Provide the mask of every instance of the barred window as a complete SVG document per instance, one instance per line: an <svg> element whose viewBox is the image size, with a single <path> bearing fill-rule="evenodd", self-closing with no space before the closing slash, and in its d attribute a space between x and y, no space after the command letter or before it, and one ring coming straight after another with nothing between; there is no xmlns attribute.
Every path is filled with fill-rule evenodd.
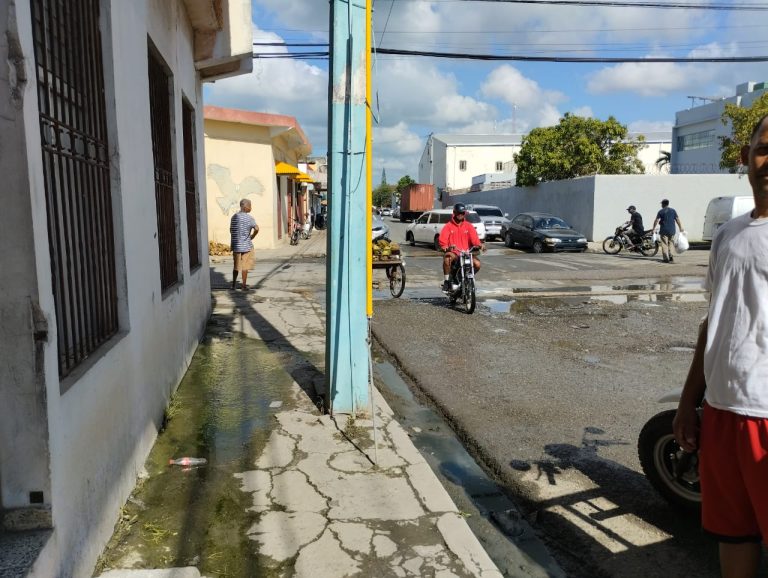
<svg viewBox="0 0 768 578"><path fill-rule="evenodd" d="M186 100L182 104L183 126L185 182L186 215L187 219L187 230L189 253L189 263L191 271L201 265L199 242L198 221L198 199L196 183L195 160L195 153L196 149L194 119L194 109Z"/></svg>
<svg viewBox="0 0 768 578"><path fill-rule="evenodd" d="M715 145L715 130L713 129L708 130L677 137L677 150L681 151L698 149L711 147Z"/></svg>
<svg viewBox="0 0 768 578"><path fill-rule="evenodd" d="M178 271L177 234L173 169L172 125L171 108L171 78L159 58L150 46L148 65L152 146L154 165L155 195L156 203L161 287L164 292L179 281Z"/></svg>
<svg viewBox="0 0 768 578"><path fill-rule="evenodd" d="M99 0L33 0L31 4L44 182L53 292L56 314L59 374L62 379L118 331L117 294L115 266L115 253L102 52L99 25Z"/></svg>

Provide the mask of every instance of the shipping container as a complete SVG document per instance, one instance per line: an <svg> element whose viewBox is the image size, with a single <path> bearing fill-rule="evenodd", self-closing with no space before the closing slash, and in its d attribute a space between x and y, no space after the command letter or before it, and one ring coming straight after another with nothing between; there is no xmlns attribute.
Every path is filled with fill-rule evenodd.
<svg viewBox="0 0 768 578"><path fill-rule="evenodd" d="M424 212L430 210L434 207L434 185L413 183L406 189L402 193L400 204L400 221L412 220L417 218Z"/></svg>

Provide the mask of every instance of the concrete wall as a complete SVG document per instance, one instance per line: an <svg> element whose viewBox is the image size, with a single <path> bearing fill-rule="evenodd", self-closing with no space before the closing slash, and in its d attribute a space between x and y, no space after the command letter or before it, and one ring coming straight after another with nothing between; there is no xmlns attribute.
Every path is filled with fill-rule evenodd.
<svg viewBox="0 0 768 578"><path fill-rule="evenodd" d="M550 212L562 217L591 240L601 240L612 233L616 226L628 219L627 206L634 204L643 217L646 228L650 229L663 198L670 199L670 206L678 211L681 221L692 241L701 240L705 212L709 200L718 196L751 195L751 190L745 176L719 175L602 175L565 181L547 182L534 187L517 187L444 197L443 206L450 206L457 202L498 205L512 217L519 212L534 211Z"/></svg>
<svg viewBox="0 0 768 578"><path fill-rule="evenodd" d="M113 526L156 437L166 405L188 366L210 311L210 287L207 252L204 248L207 226L205 211L199 214L202 266L190 271L185 208L181 102L184 97L196 111L196 169L200 207L206 207L202 138L202 92L193 61L193 31L180 0L103 0L101 18L110 147L120 333L100 348L63 381L58 376L56 324L50 265L29 2L16 2L21 70L28 80L17 101L9 100L9 90L19 85L0 75L3 138L0 156L5 181L14 183L4 194L14 195L13 212L2 212L3 239L15 239L4 248L1 312L15 311L13 317L4 317L0 334L0 367L17 363L18 373L0 373L2 401L11 400L11 405L0 404L0 474L25 468L14 484L3 482L3 507L20 505L31 490L42 490L51 509L54 531L32 576L87 576L113 530ZM161 291L146 57L150 40L172 73L177 233L180 283L165 292ZM35 350L32 317L36 301L49 333L38 354ZM29 454L26 461L6 462L15 445ZM0 21L4 21L12 0L0 0ZM12 135L13 155L6 154L6 134ZM45 425L30 431L47 418L48 452L41 440L46 437ZM8 271L16 273L14 284L6 283ZM13 322L13 331L9 333L6 322ZM13 424L12 436L4 427Z"/></svg>
<svg viewBox="0 0 768 578"><path fill-rule="evenodd" d="M207 187L209 192L207 210L209 221L208 239L229 245L231 240L229 229L231 216L239 210L240 198L248 198L252 203L252 214L258 223L260 231L254 241L255 248L273 248L277 242L276 215L277 207L277 186L270 128L224 122L207 119L205 123L205 139Z"/></svg>

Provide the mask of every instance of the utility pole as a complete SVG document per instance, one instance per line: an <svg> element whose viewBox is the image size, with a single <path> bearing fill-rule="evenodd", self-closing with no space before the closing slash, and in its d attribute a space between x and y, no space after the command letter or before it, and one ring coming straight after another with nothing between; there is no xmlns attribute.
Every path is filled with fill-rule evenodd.
<svg viewBox="0 0 768 578"><path fill-rule="evenodd" d="M330 46L328 176L328 203L329 221L327 246L326 317L326 346L325 361L329 409L333 413L352 413L369 407L366 296L369 289L366 270L367 257L370 253L370 226L365 226L370 220L367 197L366 156L369 152L366 148L366 21L370 0L359 2L332 0L330 13L331 39Z"/></svg>

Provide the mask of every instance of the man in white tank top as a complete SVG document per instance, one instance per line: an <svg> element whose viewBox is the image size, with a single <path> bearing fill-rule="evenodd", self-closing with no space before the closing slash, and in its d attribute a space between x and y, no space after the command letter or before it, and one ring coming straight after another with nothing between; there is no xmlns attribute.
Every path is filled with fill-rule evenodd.
<svg viewBox="0 0 768 578"><path fill-rule="evenodd" d="M721 571L724 577L757 576L762 544L768 540L768 115L755 126L749 145L742 148L742 162L746 165L755 201L755 209L728 222L719 229L713 239L706 285L710 292L709 314L702 324L693 359L673 425L676 440L685 451L699 450L703 528L719 540ZM705 401L700 427L696 407L702 394Z"/></svg>

